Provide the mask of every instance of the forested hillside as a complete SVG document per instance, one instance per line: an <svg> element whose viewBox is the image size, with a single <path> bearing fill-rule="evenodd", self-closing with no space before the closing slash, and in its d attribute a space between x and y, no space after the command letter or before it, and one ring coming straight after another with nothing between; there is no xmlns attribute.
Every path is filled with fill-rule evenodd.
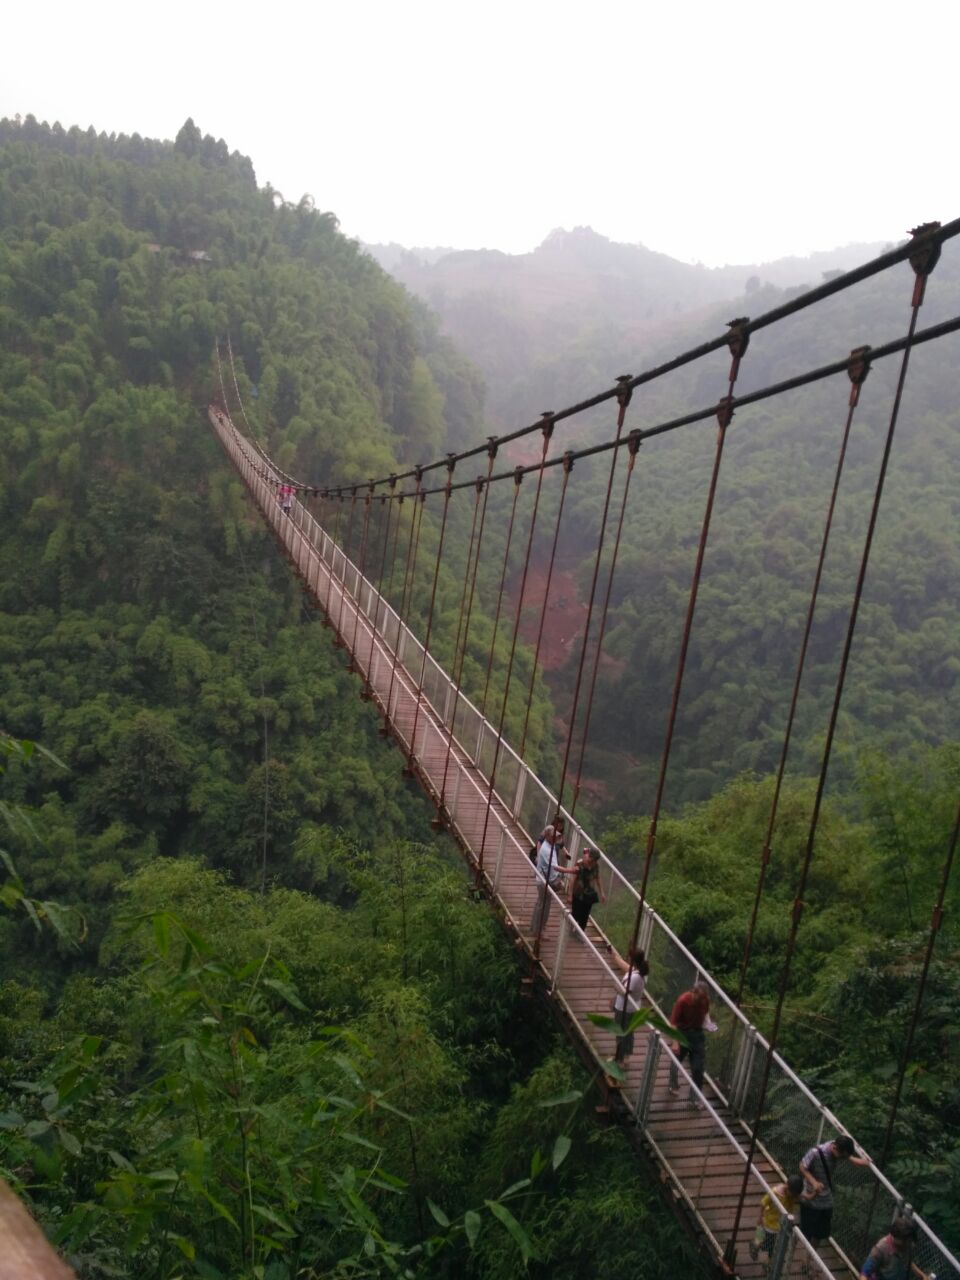
<svg viewBox="0 0 960 1280"><path fill-rule="evenodd" d="M218 389L213 342L229 333L249 425L281 465L315 483L359 482L484 437L482 380L430 317L304 197L296 206L257 186L250 162L187 122L173 144L48 126L0 122L0 783L5 880L0 891L0 1165L84 1277L292 1280L293 1276L668 1277L697 1265L619 1136L592 1125L590 1084L548 1024L520 997L516 961L414 789L214 443L204 413ZM885 502L789 1006L786 1052L865 1143L880 1144L958 790L957 385L944 349L916 354ZM737 977L777 746L847 386L833 385L733 421L652 883L655 904L722 979ZM711 426L641 449L593 725L589 801L607 819L604 846L636 875L712 447ZM877 367L864 394L746 996L751 1018L768 1026L830 684L893 376ZM939 1231L960 1239L960 1066L955 1029L957 933L949 910L907 1075L890 1170ZM744 388L903 332L910 281L901 275L889 294L869 288L771 341L756 339L743 365ZM574 471L560 549L571 592L584 595L603 472L585 462ZM725 359L634 397L629 426L717 400L725 388ZM497 493L464 682L471 693L482 682L505 528ZM452 653L469 516L454 512L438 595L437 654ZM596 390L597 333L536 369L534 388ZM524 648L515 682L522 703L533 681L527 756L552 768L553 711ZM656 359L656 340L605 333L603 380ZM923 324L956 310L957 258L946 252L929 289ZM783 295L760 285L736 308L756 314ZM572 686L572 665L551 673L561 718ZM555 449L610 435L600 415ZM424 564L438 541L435 507L427 504ZM426 616L427 570L415 584L413 618ZM549 529L557 494L545 493L541 528Z"/></svg>
<svg viewBox="0 0 960 1280"><path fill-rule="evenodd" d="M229 333L252 423L281 462L317 480L358 480L482 434L480 380L426 316L306 198L293 208L257 186L250 162L187 123L173 144L47 126L0 123L0 729L4 875L0 921L0 1165L83 1276L218 1277L516 1275L526 1256L543 1275L667 1276L686 1248L616 1135L593 1132L581 1074L548 1025L520 1005L515 960L491 916L474 905L465 871L429 828L429 810L411 785L247 501L206 426L215 336ZM647 1219L650 1249L636 1262L630 1231ZM534 738L548 719L539 696ZM443 580L441 606L457 592Z"/></svg>
<svg viewBox="0 0 960 1280"><path fill-rule="evenodd" d="M813 255L758 264L714 268L679 261L640 244L617 243L589 227L553 230L530 254L508 254L494 250L403 249L396 245L368 245L367 249L387 270L433 308L446 330L487 376L490 415L499 430L513 429L541 408L573 402L592 393L616 372L609 360L621 348L634 360L638 352L681 333L687 316L700 314L720 300L761 289L764 285L793 286L818 280L822 271L851 268L881 249L864 243Z"/></svg>

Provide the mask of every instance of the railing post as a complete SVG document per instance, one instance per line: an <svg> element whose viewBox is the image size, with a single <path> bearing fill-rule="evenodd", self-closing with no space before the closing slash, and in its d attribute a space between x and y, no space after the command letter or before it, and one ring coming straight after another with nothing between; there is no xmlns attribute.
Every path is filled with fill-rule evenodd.
<svg viewBox="0 0 960 1280"><path fill-rule="evenodd" d="M644 1068L634 1113L635 1122L641 1127L645 1126L655 1084L662 1042L660 1032L653 1030L649 1036L650 1041L644 1064Z"/></svg>
<svg viewBox="0 0 960 1280"><path fill-rule="evenodd" d="M519 821L521 809L525 793L527 780L530 770L524 763L519 771L518 776L513 805L511 811L513 817L515 821Z"/></svg>
<svg viewBox="0 0 960 1280"><path fill-rule="evenodd" d="M780 1219L780 1227L775 1239L773 1251L767 1274L767 1280L780 1280L785 1275L789 1273L795 1238L795 1220L791 1215L783 1214Z"/></svg>
<svg viewBox="0 0 960 1280"><path fill-rule="evenodd" d="M751 1074L756 1045L757 1031L753 1025L749 1024L744 1031L734 1068L733 1077L730 1094L730 1104L733 1111L741 1115Z"/></svg>
<svg viewBox="0 0 960 1280"><path fill-rule="evenodd" d="M505 850L505 829L501 823L500 828L500 836L497 857L493 882L493 891L497 894Z"/></svg>
<svg viewBox="0 0 960 1280"><path fill-rule="evenodd" d="M568 938L573 927L573 921L570 915L564 912L561 925L550 988L551 995L557 988Z"/></svg>
<svg viewBox="0 0 960 1280"><path fill-rule="evenodd" d="M453 794L449 806L449 811L455 821L457 804L464 771L461 764L457 761L457 766L456 779Z"/></svg>
<svg viewBox="0 0 960 1280"><path fill-rule="evenodd" d="M645 956L649 957L654 927L654 915L649 903L645 903L639 938L639 944L643 950Z"/></svg>

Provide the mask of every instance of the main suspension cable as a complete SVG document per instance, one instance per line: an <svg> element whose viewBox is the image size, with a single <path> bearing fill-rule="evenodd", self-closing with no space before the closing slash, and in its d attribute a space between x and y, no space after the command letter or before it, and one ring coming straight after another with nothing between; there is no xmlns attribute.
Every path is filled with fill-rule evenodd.
<svg viewBox="0 0 960 1280"><path fill-rule="evenodd" d="M914 246L911 240L851 270L834 277L747 322L744 332L746 338L829 297L844 291L910 258ZM632 378L629 385L632 391L728 346L729 334L725 333L692 348ZM619 384L550 415L552 425L616 398L622 389ZM936 248L960 233L960 217L941 226L938 222L929 224L929 242ZM398 472L398 480L410 479L446 467L447 456ZM501 446L542 429L542 421L536 421L500 437ZM477 445L454 454L454 463L458 464L485 451L486 445ZM294 480L282 472L284 479L300 488L317 488L313 483ZM385 484L389 476L374 481L378 488Z"/></svg>

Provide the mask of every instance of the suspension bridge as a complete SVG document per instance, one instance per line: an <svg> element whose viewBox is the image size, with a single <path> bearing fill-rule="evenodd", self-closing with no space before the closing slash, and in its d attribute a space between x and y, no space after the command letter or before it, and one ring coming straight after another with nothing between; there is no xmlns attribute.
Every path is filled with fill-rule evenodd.
<svg viewBox="0 0 960 1280"><path fill-rule="evenodd" d="M708 1256L726 1275L841 1277L853 1274L904 1200L883 1172L960 830L960 812L947 849L912 1024L905 1031L901 1070L882 1153L865 1168L848 1167L837 1181L832 1239L815 1251L784 1212L769 1269L748 1255L760 1199L797 1168L807 1148L847 1132L782 1058L777 1048L840 703L911 352L960 330L960 317L919 329L926 289L944 244L960 232L960 221L918 227L906 244L755 319L733 320L725 334L597 395L501 438L362 485L318 486L291 475L273 462L247 421L228 341L234 397L247 431L235 425L217 347L222 397L208 409L211 426L289 560L328 623L414 775L437 808L437 824L450 831L584 1057L602 1073L614 1054L615 1035L589 1017L609 1010L630 966L620 958L639 945L648 957L651 975L643 1003L667 1019L675 996L698 981L708 984L716 1029L709 1037L710 1070L701 1091L674 1055L670 1039L652 1026L639 1030L621 1080L608 1081L609 1106L653 1160ZM652 907L647 892L727 428L737 409L838 377L844 386L844 424L799 653L738 991L725 992ZM597 846L575 818L594 692L635 462L643 442L712 418L718 425L641 877L636 886L600 851L602 899L584 932L533 866L527 852L542 828L563 818L569 855ZM772 1029L764 1037L740 1009L811 630L851 428L869 370L886 359L898 370L839 667L804 857L798 877ZM539 658L564 502L575 461L605 455L610 466L559 785L551 791L524 760L530 699L518 748L506 740L505 720L541 491L551 470L558 476L557 514L534 660ZM911 268L907 332L881 347L856 347L840 359L747 394L737 395L739 370L753 334L904 262ZM497 482L514 485L494 624L513 634L499 717L465 696L463 678L490 490ZM718 403L648 427L627 429L627 411L635 389L726 348L731 366ZM474 500L452 670L444 670L431 651L437 589L451 502L458 491ZM426 499L440 503L429 610L421 640L408 621ZM616 405L616 433L609 441L550 457L556 424L608 403ZM532 475L535 489L515 615L508 620L504 591L521 482ZM919 1217L916 1262L924 1272L960 1280L960 1263ZM495 471L504 445L540 435L539 460ZM456 466L472 457L487 457L486 476L455 481ZM373 536L370 512L378 505L386 512ZM680 1074L679 1094L668 1088L671 1068ZM399 539L405 500L408 529ZM581 741L573 742L579 712ZM394 591L397 564L403 585Z"/></svg>
<svg viewBox="0 0 960 1280"><path fill-rule="evenodd" d="M319 486L290 475L270 459L247 420L228 342L235 402L247 431L236 428L222 376L220 401L210 406L209 421L252 498L328 623L422 787L528 961L528 970L561 1018L580 1053L602 1076L614 1052L614 1034L589 1016L607 1012L631 967L621 958L641 946L651 967L643 1005L666 1019L676 996L699 980L708 986L716 1029L709 1037L709 1071L700 1089L673 1053L670 1038L652 1025L639 1029L621 1080L607 1081L607 1104L655 1168L719 1275L841 1278L858 1273L861 1261L905 1201L884 1173L960 834L960 809L948 840L882 1149L866 1167L847 1167L836 1181L832 1238L816 1251L783 1212L769 1266L748 1253L760 1199L793 1171L807 1148L848 1132L786 1063L777 1049L837 721L911 353L960 330L960 316L920 329L921 309L942 248L960 233L960 220L916 228L907 243L752 320L736 319L726 333L579 403L502 437L363 485ZM737 991L725 992L655 910L647 894L727 430L736 410L837 378L844 387L843 425L802 635ZM640 881L635 885L600 851L602 899L584 932L528 859L528 848L543 827L563 818L569 855L597 846L575 817L597 678L635 462L643 443L712 419L717 429ZM865 379L881 360L895 363L895 385L837 672L802 865L799 869L772 1026L763 1036L740 1008L773 843L777 811L849 439ZM549 473L558 475L555 524L534 656L540 655L564 503L575 462L607 456L609 470L558 788L550 790L525 760L533 681L516 750L506 738L506 715L541 493ZM912 271L907 333L879 347L858 346L830 363L741 395L736 392L740 366L754 334L906 262ZM502 623L511 636L500 713L488 715L486 690L479 707L464 693L464 671L490 492L496 483L514 485L493 631ZM626 429L634 391L726 349L731 363L719 402L649 426ZM438 582L451 502L458 491L474 498L452 670L445 670L431 651ZM70 1277L70 1269L53 1254L18 1200L0 1182L0 1280ZM413 584L427 499L441 503L429 608L421 640L410 625ZM550 457L556 425L615 403L617 429L612 439ZM536 482L514 617L507 618L505 584L522 480L530 475ZM925 1274L960 1280L960 1263L917 1215L916 1263ZM495 471L505 445L540 435L540 460ZM487 475L455 482L456 467L471 457L487 457ZM375 537L370 513L377 504L387 512ZM409 514L405 551L399 541L403 503ZM682 1088L670 1090L672 1067ZM403 585L393 591L397 564ZM491 643L487 687L496 648Z"/></svg>

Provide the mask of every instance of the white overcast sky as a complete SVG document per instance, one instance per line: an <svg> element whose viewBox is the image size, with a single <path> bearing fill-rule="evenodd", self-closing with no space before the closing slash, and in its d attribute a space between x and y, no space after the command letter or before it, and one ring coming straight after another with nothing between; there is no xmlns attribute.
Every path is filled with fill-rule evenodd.
<svg viewBox="0 0 960 1280"><path fill-rule="evenodd" d="M306 192L339 217L344 232L365 240L527 251L555 227L588 224L617 241L639 242L689 262L753 262L858 241L898 239L917 222L960 215L958 52L960 1L913 4L764 0L632 0L434 2L430 0L233 4L27 3L4 6L0 115L24 114L105 130L172 138L186 117L252 158L258 177L295 201Z"/></svg>

